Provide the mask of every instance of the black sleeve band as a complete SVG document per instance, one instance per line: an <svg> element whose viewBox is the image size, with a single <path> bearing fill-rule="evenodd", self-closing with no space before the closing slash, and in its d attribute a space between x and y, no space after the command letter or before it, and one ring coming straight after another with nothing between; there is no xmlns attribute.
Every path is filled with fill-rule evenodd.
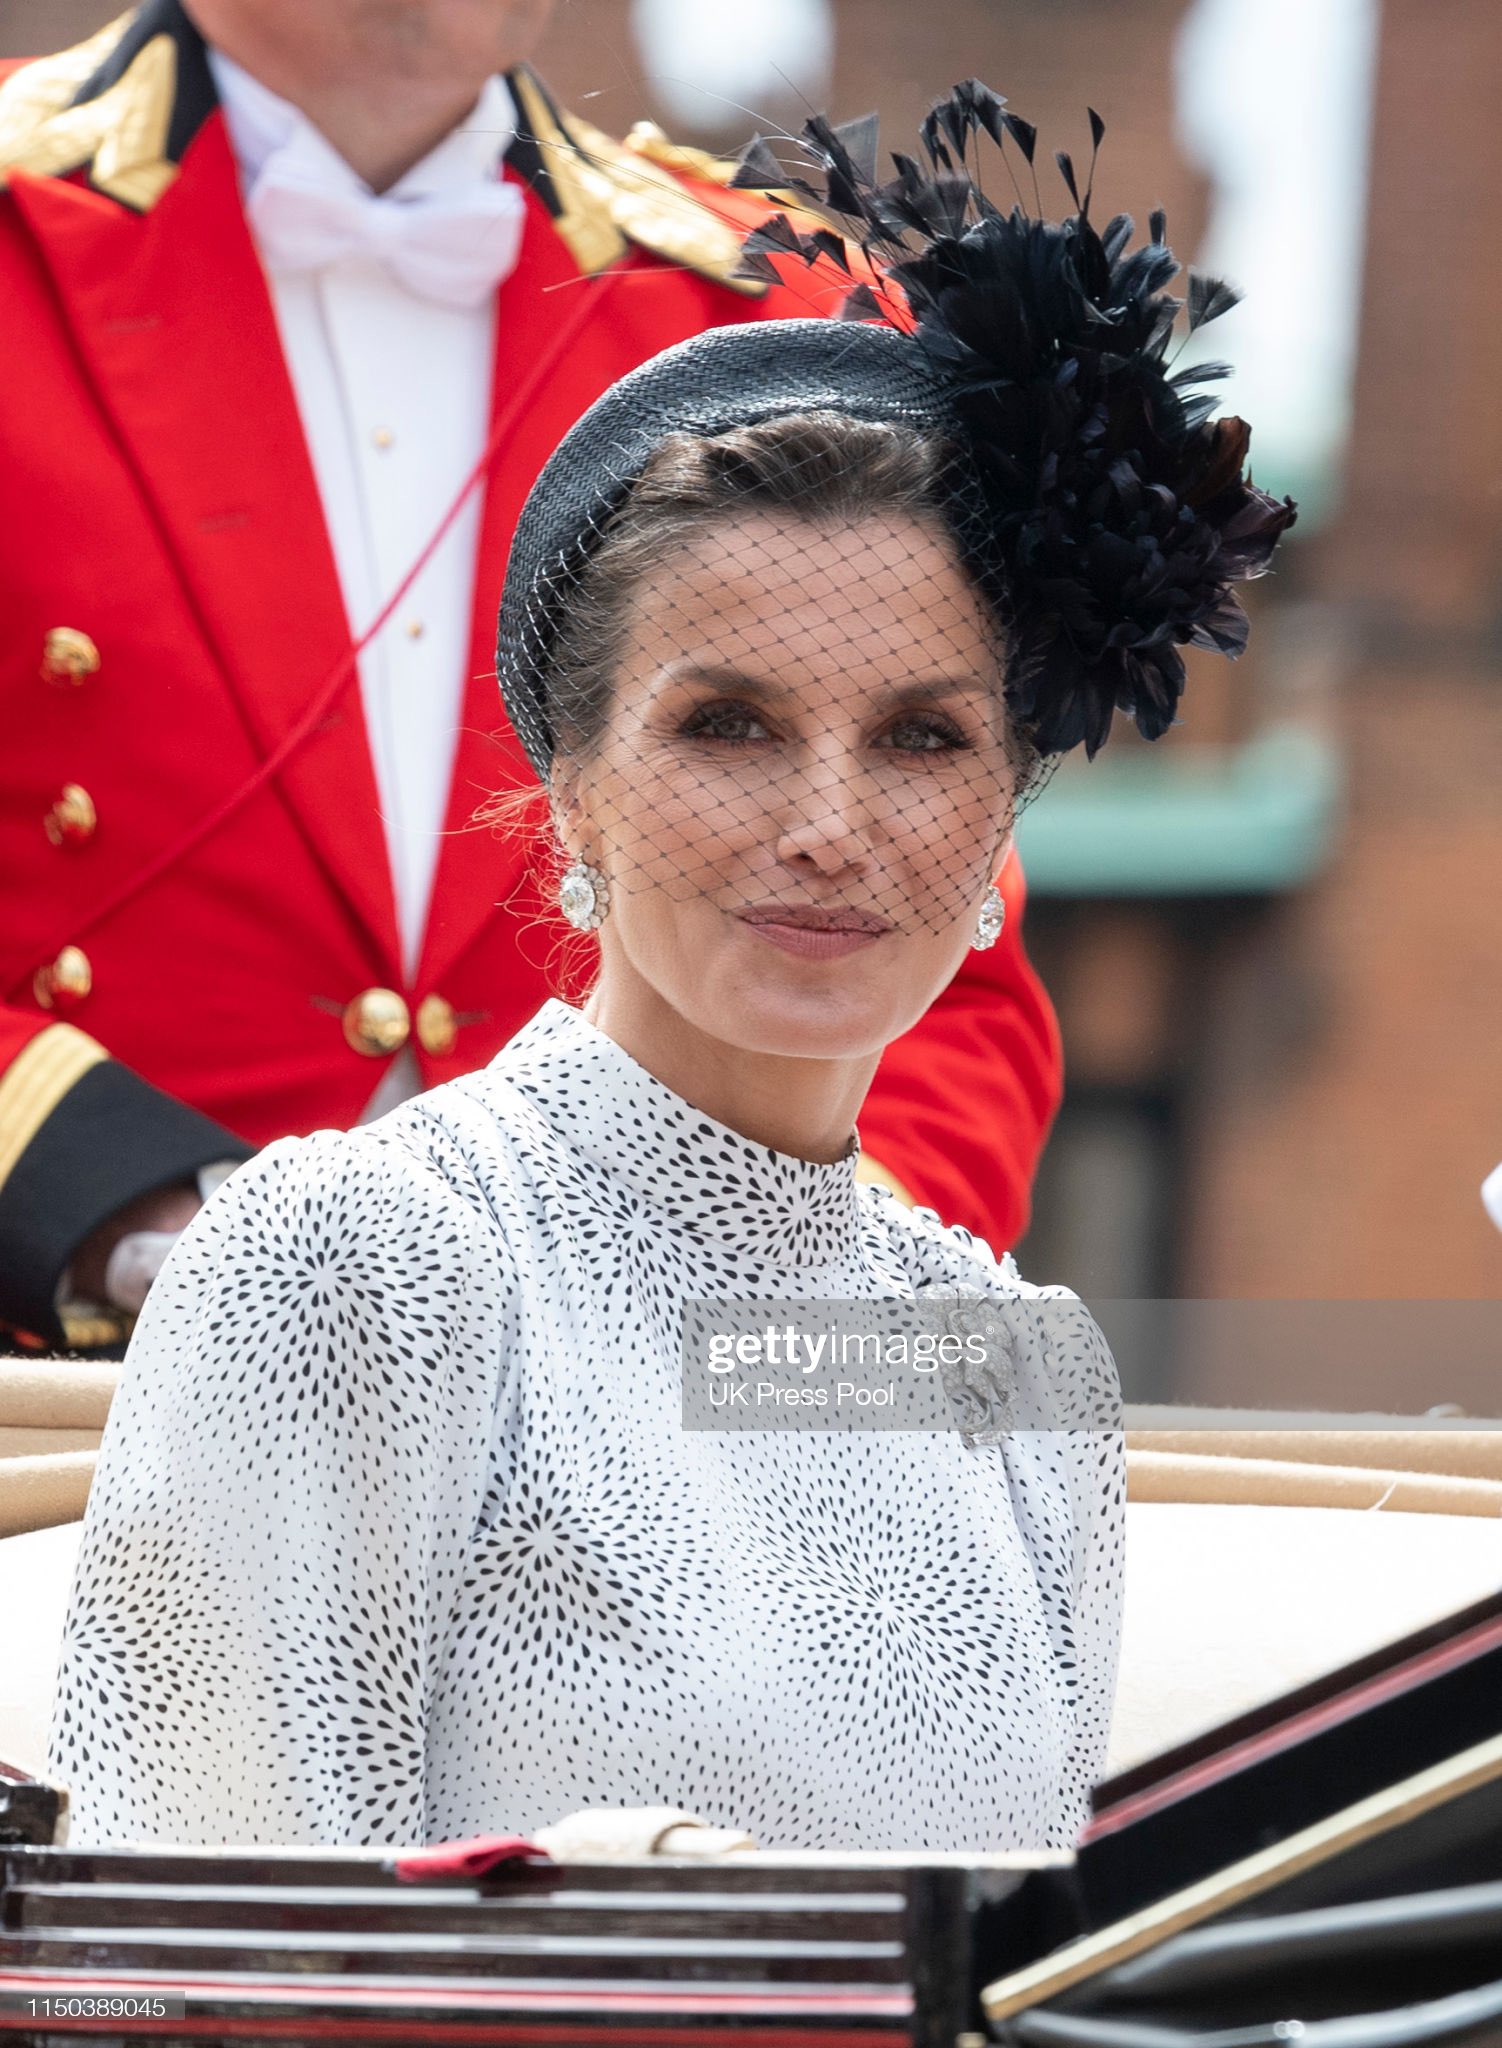
<svg viewBox="0 0 1502 2048"><path fill-rule="evenodd" d="M255 1149L208 1118L157 1089L117 1062L106 1060L89 1067L40 1126L0 1188L0 1320L58 1347L67 1341L53 1304L58 1283L75 1251L96 1228L138 1196L196 1175L198 1169L221 1159L248 1159Z"/></svg>

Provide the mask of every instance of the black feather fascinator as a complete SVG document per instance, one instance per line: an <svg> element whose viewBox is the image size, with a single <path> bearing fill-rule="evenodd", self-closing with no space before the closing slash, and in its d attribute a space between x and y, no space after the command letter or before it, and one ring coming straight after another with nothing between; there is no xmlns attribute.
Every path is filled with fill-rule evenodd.
<svg viewBox="0 0 1502 2048"><path fill-rule="evenodd" d="M1169 347L1183 301L1166 290L1181 268L1166 243L1164 215L1152 213L1147 243L1132 248L1133 219L1120 213L1098 232L1089 215L1103 122L1090 110L1093 151L1083 196L1069 155L1055 157L1075 210L1059 223L1041 218L1035 169L1036 131L987 86L971 79L936 105L921 127L922 160L894 153L892 178L878 183L875 117L840 128L816 117L801 132L813 178L789 172L759 136L742 153L736 185L787 192L841 221L843 232L776 214L746 240L746 270L775 279L777 258L836 264L851 280L842 318L882 322L911 336L948 392L979 514L968 553L1011 629L1008 699L1042 755L1083 744L1092 757L1107 737L1115 709L1130 713L1143 737L1157 739L1173 722L1185 680L1181 648L1191 644L1238 656L1249 627L1232 585L1264 573L1297 508L1260 490L1245 471L1251 429L1237 417L1212 418L1225 364L1203 362L1174 372ZM1220 281L1190 274L1186 310L1191 333L1236 304L1238 294ZM1005 211L981 188L981 136L995 144L1016 200ZM1024 165L1037 210L1027 209L1016 173Z"/></svg>

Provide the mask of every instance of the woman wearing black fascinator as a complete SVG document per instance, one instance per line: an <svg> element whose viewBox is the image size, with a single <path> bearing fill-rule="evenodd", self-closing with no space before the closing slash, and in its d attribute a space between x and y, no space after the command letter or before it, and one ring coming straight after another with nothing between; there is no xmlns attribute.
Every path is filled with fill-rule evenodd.
<svg viewBox="0 0 1502 2048"><path fill-rule="evenodd" d="M1099 751L1118 709L1153 739L1173 721L1187 644L1238 653L1246 632L1231 586L1262 571L1292 514L1245 478L1246 427L1211 417L1214 368L1171 369L1175 267L1159 217L1138 249L1124 217L1097 234L1067 158L1068 219L988 200L974 159L984 137L1028 177L1034 134L974 82L944 102L880 184L871 129L804 131L820 185L752 145L740 181L791 190L847 226L776 214L747 245L753 267L815 261L850 273L850 319L713 329L625 377L566 436L526 503L501 603L498 668L506 709L547 793L563 918L598 937L599 973L583 1010L550 1000L487 1070L414 1099L371 1127L277 1143L237 1173L183 1236L141 1316L95 1480L67 1634L50 1769L72 1789L76 1840L405 1844L544 1826L580 1806L680 1810L778 1849L1029 1848L1072 1844L1106 1755L1121 1613L1124 1461L1115 1370L1095 1324L1066 1287L1031 1285L977 1237L856 1180L855 1118L879 1056L1001 925L997 877L1018 809L1064 750ZM876 1310L917 1359L962 1338L924 1427L833 1426L846 1373L821 1373L817 1348ZM708 1312L742 1364L769 1335L760 1303L809 1306L791 1370L742 1373L760 1427L684 1426L706 1360L688 1339ZM1195 325L1230 301L1221 286L1190 284Z"/></svg>

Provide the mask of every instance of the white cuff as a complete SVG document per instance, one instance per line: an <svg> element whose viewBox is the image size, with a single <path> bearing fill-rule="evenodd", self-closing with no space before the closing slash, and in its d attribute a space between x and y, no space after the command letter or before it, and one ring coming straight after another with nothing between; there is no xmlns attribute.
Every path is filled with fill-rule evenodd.
<svg viewBox="0 0 1502 2048"><path fill-rule="evenodd" d="M134 1314L140 1311L150 1287L157 1276L179 1234L175 1232L132 1232L121 1238L111 1252L105 1268L105 1294L110 1305Z"/></svg>
<svg viewBox="0 0 1502 2048"><path fill-rule="evenodd" d="M744 1831L711 1827L696 1816L671 1808L601 1808L586 1808L549 1827L533 1830L531 1838L556 1860L566 1862L595 1862L654 1855L712 1855L731 1850L756 1849L755 1839Z"/></svg>
<svg viewBox="0 0 1502 2048"><path fill-rule="evenodd" d="M230 1159L213 1162L198 1169L196 1176L200 1200L206 1202L221 1184L244 1162L238 1159Z"/></svg>
<svg viewBox="0 0 1502 2048"><path fill-rule="evenodd" d="M145 1293L158 1273L174 1238L171 1233L131 1233L117 1243L105 1268L106 1305L137 1314L144 1301ZM214 1161L198 1169L195 1175L200 1201L204 1203L243 1161L236 1159ZM71 1261L60 1277L54 1298L54 1307L59 1309L75 1300Z"/></svg>

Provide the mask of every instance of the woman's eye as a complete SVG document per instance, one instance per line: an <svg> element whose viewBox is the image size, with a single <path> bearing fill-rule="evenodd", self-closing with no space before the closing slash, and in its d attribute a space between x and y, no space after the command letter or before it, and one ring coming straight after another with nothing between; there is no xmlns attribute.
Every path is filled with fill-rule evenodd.
<svg viewBox="0 0 1502 2048"><path fill-rule="evenodd" d="M702 706L690 714L679 729L684 737L730 745L748 745L769 739L774 736L756 709L744 703L726 702ZM974 743L952 720L935 714L921 714L902 719L887 729L876 744L892 750L915 753L938 754L973 748Z"/></svg>
<svg viewBox="0 0 1502 2048"><path fill-rule="evenodd" d="M887 743L902 751L937 753L970 748L973 743L954 723L944 718L924 716L902 720L888 730Z"/></svg>
<svg viewBox="0 0 1502 2048"><path fill-rule="evenodd" d="M768 737L767 728L755 712L745 705L729 703L707 706L693 713L681 729L685 736L734 743L744 743Z"/></svg>

